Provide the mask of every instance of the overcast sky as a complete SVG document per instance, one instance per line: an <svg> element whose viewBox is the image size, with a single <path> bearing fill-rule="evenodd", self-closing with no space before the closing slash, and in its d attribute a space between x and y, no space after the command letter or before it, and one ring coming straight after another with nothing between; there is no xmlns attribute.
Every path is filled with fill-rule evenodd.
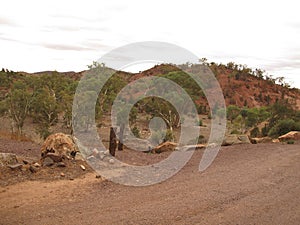
<svg viewBox="0 0 300 225"><path fill-rule="evenodd" d="M1 1L0 26L0 66L11 70L32 72L48 70L67 71L80 71L86 69L88 65L97 60L104 54L117 47L135 42L146 41L163 41L178 45L189 50L201 58L206 57L210 61L226 63L232 61L241 64L246 64L250 67L265 69L270 75L285 76L292 85L300 88L300 15L297 0L267 1L257 0L245 1L223 0L193 1L188 0L182 1L150 0L152 1L133 0L63 1L52 0L36 1L31 0L21 1Z"/></svg>

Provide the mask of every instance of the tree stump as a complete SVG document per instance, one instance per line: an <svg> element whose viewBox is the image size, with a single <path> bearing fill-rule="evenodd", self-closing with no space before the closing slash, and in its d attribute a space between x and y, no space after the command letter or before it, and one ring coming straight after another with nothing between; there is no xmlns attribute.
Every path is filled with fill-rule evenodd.
<svg viewBox="0 0 300 225"><path fill-rule="evenodd" d="M118 150L121 151L123 150L123 143L124 129L125 128L124 124L121 124L120 129L119 135Z"/></svg>
<svg viewBox="0 0 300 225"><path fill-rule="evenodd" d="M109 151L112 156L115 156L115 152L117 147L117 141L116 137L115 130L112 126L110 129L110 138L109 147Z"/></svg>

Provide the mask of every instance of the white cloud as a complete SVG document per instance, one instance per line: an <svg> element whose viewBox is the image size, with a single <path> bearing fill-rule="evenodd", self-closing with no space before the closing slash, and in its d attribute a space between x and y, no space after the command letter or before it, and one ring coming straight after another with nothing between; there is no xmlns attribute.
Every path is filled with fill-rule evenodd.
<svg viewBox="0 0 300 225"><path fill-rule="evenodd" d="M275 75L282 76L283 71L288 74L289 79L294 81L295 85L300 86L297 82L299 74L299 61L290 58L299 53L300 45L300 20L297 1L290 0L266 1L237 1L233 0L221 1L214 0L206 1L187 0L178 2L174 1L143 1L133 0L119 1L115 0L109 1L90 0L86 1L62 1L54 0L36 1L32 0L24 1L11 0L1 4L0 31L0 65L9 69L31 71L56 69L61 71L86 69L86 65L96 60L108 51L116 47L138 41L165 41L179 45L193 52L201 58L205 57L211 60L224 63L231 61L241 64L247 64L251 67L260 67ZM282 66L289 64L288 68Z"/></svg>

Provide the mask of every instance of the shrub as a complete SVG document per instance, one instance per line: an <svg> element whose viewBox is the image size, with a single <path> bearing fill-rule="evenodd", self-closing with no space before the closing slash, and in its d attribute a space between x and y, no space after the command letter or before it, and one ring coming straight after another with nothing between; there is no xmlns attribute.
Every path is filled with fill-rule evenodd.
<svg viewBox="0 0 300 225"><path fill-rule="evenodd" d="M282 119L284 120L279 120L276 124L276 125L271 128L268 134L269 136L273 137L277 137L285 134L291 131L300 131L300 123L298 122L296 122L292 119Z"/></svg>
<svg viewBox="0 0 300 225"><path fill-rule="evenodd" d="M153 137L152 137L154 142L155 142L156 145L160 144L163 140L164 136L163 138L164 132L160 131L156 131L155 133L154 131Z"/></svg>
<svg viewBox="0 0 300 225"><path fill-rule="evenodd" d="M260 136L260 132L258 127L253 128L250 132L250 135L252 138Z"/></svg>
<svg viewBox="0 0 300 225"><path fill-rule="evenodd" d="M154 144L159 144L163 142L169 141L173 141L174 140L174 136L171 130L168 129L166 132L160 130L153 133L153 137L152 137L154 142L156 143Z"/></svg>
<svg viewBox="0 0 300 225"><path fill-rule="evenodd" d="M268 127L266 125L262 128L261 133L263 137L268 136L268 131L269 133Z"/></svg>
<svg viewBox="0 0 300 225"><path fill-rule="evenodd" d="M231 134L240 134L240 132L239 131L235 129L236 130L231 131L230 135Z"/></svg>
<svg viewBox="0 0 300 225"><path fill-rule="evenodd" d="M201 120L199 120L199 124L197 125L202 126L203 126L203 121Z"/></svg>
<svg viewBox="0 0 300 225"><path fill-rule="evenodd" d="M164 142L169 141L174 141L174 134L173 133L169 128L166 132L165 139L164 137Z"/></svg>
<svg viewBox="0 0 300 225"><path fill-rule="evenodd" d="M49 128L45 126L39 126L36 130L40 137L41 138L44 140L50 135L52 134L49 130Z"/></svg>
<svg viewBox="0 0 300 225"><path fill-rule="evenodd" d="M199 135L199 137L195 139L190 140L190 141L187 143L191 145L196 143L200 144L204 144L208 142L207 141L203 135Z"/></svg>
<svg viewBox="0 0 300 225"><path fill-rule="evenodd" d="M132 129L132 133L133 133L135 137L140 138L140 131L139 130L135 125Z"/></svg>
<svg viewBox="0 0 300 225"><path fill-rule="evenodd" d="M203 135L199 135L197 143L199 144L203 144L207 142L207 141Z"/></svg>

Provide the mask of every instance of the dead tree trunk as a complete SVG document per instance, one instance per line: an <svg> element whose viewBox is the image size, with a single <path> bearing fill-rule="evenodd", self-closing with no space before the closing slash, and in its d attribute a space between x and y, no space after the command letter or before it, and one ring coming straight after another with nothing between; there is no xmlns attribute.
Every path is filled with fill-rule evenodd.
<svg viewBox="0 0 300 225"><path fill-rule="evenodd" d="M115 156L115 152L117 145L117 141L116 137L115 130L112 126L110 129L110 140L109 147L109 151L112 156Z"/></svg>
<svg viewBox="0 0 300 225"><path fill-rule="evenodd" d="M123 123L120 125L120 128L119 139L118 146L118 150L121 151L123 150L123 143L124 129L125 127Z"/></svg>

